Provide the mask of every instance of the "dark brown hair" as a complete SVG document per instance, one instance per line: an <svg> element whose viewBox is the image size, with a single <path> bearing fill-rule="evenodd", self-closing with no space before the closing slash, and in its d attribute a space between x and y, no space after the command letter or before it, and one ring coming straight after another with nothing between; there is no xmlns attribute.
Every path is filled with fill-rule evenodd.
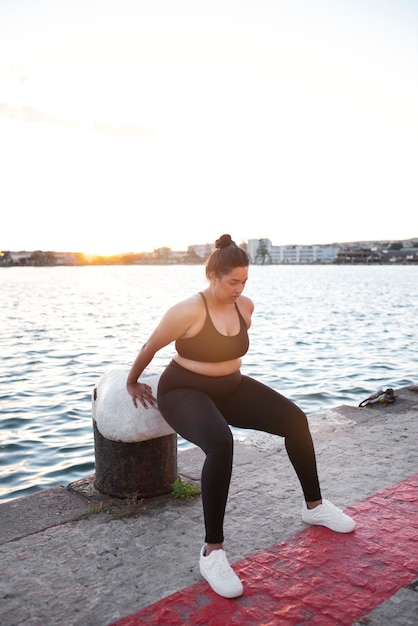
<svg viewBox="0 0 418 626"><path fill-rule="evenodd" d="M212 271L218 279L219 278L238 267L247 267L249 264L249 258L246 252L234 242L229 234L225 234L215 241L215 249L208 258L206 264L206 275L208 279Z"/></svg>

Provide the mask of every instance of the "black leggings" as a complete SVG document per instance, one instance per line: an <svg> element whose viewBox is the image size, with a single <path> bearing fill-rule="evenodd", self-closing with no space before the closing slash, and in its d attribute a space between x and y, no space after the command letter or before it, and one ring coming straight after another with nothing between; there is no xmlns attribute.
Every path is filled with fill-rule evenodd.
<svg viewBox="0 0 418 626"><path fill-rule="evenodd" d="M199 446L206 454L201 480L202 497L207 543L222 543L224 539L223 530L224 517L232 470L233 448L233 437L229 426L259 430L284 437L287 453L299 479L306 502L321 499L314 448L306 416L295 404L267 386L238 372L225 376L205 376L193 373L172 361L160 377L157 396L159 409L170 426L185 439Z"/></svg>

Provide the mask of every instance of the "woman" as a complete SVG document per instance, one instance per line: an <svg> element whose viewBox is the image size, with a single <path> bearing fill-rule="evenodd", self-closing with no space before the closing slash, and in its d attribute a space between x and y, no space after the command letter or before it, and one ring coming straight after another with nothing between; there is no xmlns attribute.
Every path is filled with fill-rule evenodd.
<svg viewBox="0 0 418 626"><path fill-rule="evenodd" d="M250 299L242 295L248 276L249 259L246 253L232 241L230 235L223 235L216 242L216 248L206 262L207 289L171 307L139 352L127 378L127 389L137 408L139 402L145 407L156 404L151 387L137 380L157 351L175 340L176 355L160 377L157 395L159 410L170 426L185 439L199 446L207 454L202 471L201 486L206 535L199 562L201 574L219 595L231 598L240 596L243 592L241 581L229 565L223 547L223 523L232 469L233 439L229 426L260 430L284 437L287 453L299 479L304 496L302 518L306 523L326 526L337 532L352 532L356 523L327 500L322 500L317 471L315 454L306 416L296 405L275 391L240 372L241 358L249 348L248 333L254 306Z"/></svg>

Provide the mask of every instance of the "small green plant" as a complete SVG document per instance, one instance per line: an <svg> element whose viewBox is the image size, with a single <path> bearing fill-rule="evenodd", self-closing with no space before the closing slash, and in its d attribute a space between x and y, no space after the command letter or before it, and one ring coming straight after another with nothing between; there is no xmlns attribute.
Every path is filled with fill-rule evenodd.
<svg viewBox="0 0 418 626"><path fill-rule="evenodd" d="M193 498L200 494L201 492L200 488L197 485L183 482L181 479L176 479L172 485L172 494L175 498L183 500L188 500Z"/></svg>
<svg viewBox="0 0 418 626"><path fill-rule="evenodd" d="M88 519L92 516L97 514L104 513L109 513L110 511L110 506L105 506L102 501L97 503L93 503L88 510L81 514L77 519L77 521Z"/></svg>

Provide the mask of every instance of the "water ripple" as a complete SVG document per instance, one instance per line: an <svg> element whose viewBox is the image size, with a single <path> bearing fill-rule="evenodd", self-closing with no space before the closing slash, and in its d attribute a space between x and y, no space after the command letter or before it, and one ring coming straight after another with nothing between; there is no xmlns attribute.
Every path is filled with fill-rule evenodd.
<svg viewBox="0 0 418 626"><path fill-rule="evenodd" d="M43 488L70 482L95 472L91 406L91 391L103 373L110 368L129 365L166 308L180 299L205 288L204 270L201 266L42 268L1 268L0 339L2 368L0 375L0 501L28 494ZM418 267L271 266L251 267L247 290L256 307L250 335L252 348L244 360L243 370L288 396L309 413L343 404L355 405L379 388L408 386L417 383L418 349L416 335L416 298L411 285L417 284ZM159 372L172 357L172 347L167 347L156 356L150 371ZM179 438L179 448L188 447L189 443ZM243 432L233 431L236 437L243 438Z"/></svg>

